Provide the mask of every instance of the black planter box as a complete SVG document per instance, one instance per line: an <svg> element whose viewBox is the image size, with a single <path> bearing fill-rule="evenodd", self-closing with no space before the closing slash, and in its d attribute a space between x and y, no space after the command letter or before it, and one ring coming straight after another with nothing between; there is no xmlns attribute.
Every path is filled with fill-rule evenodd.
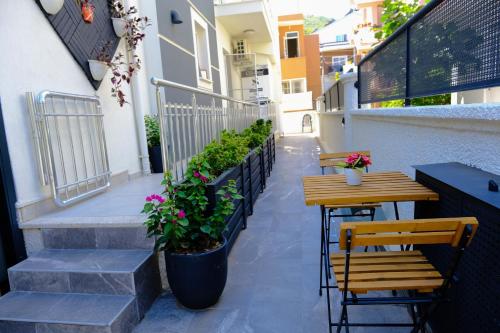
<svg viewBox="0 0 500 333"><path fill-rule="evenodd" d="M479 220L479 228L469 247L467 247L458 267L452 287L449 291L451 302L442 304L433 314L429 320L434 333L445 333L500 332L500 193L488 191L488 181L493 180L500 184L500 176L489 173L457 163L444 163L439 164L416 166L416 181L438 193L441 198L436 202L416 202L415 207L415 218L474 216ZM417 247L424 253L443 275L453 256L453 251L450 246L442 245L427 245Z"/></svg>
<svg viewBox="0 0 500 333"><path fill-rule="evenodd" d="M228 251L230 251L241 230L246 229L247 225L247 217L253 214L253 207L258 197L264 188L266 179L270 174L275 154L275 146L274 135L270 135L262 147L252 150L246 157L243 163L233 168L229 169L212 182L207 185L207 190L206 194L209 202L208 209L211 210L215 208L217 197L216 192L231 180L235 180L239 195L243 195L243 199L234 201L235 209L232 215L227 218L228 226L225 235L228 242Z"/></svg>

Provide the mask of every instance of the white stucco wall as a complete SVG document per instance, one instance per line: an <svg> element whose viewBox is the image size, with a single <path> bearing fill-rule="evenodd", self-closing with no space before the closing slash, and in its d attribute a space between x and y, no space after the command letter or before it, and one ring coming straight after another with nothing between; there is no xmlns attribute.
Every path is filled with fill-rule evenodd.
<svg viewBox="0 0 500 333"><path fill-rule="evenodd" d="M322 148L326 152L340 152L345 151L345 129L342 124L342 120L344 116L344 112L341 111L337 112L322 112L318 113L319 131L320 135L319 135L318 139Z"/></svg>
<svg viewBox="0 0 500 333"><path fill-rule="evenodd" d="M284 134L295 134L302 133L302 123L303 117L307 114L311 115L313 124L313 132L316 136L319 132L318 112L314 110L309 110L305 111L281 112L281 129ZM309 133L309 128L305 128L306 133Z"/></svg>
<svg viewBox="0 0 500 333"><path fill-rule="evenodd" d="M37 93L43 90L49 90L87 95L99 95L104 113L104 127L108 148L109 159L112 172L116 173L127 170L131 175L140 171L134 116L130 104L121 109L110 95L109 77L105 78L103 83L97 93L92 87L79 66L59 38L34 1L29 0L5 1L0 12L1 26L16 32L14 33L1 33L0 38L2 49L0 56L0 93L9 149L19 206L50 197L49 188L40 186L34 153L29 120L24 93L29 90ZM125 90L128 99L132 98L130 91ZM122 46L119 51L124 52Z"/></svg>
<svg viewBox="0 0 500 333"><path fill-rule="evenodd" d="M370 171L391 170L399 170L414 178L415 172L412 165L448 162L454 161L474 166L489 172L500 174L500 104L472 104L465 105L426 107L416 107L396 109L376 109L351 111L352 146L346 148L350 150L363 149L371 150L373 163ZM413 204L402 204L401 217L409 218L413 216ZM393 208L388 205L383 209L389 218L393 217Z"/></svg>

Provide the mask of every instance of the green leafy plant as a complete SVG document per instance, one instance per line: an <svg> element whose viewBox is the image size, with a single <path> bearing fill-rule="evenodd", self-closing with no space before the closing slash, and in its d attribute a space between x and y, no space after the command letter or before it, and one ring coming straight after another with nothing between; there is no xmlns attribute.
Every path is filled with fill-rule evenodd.
<svg viewBox="0 0 500 333"><path fill-rule="evenodd" d="M147 140L148 146L149 147L159 146L160 144L160 133L159 122L158 117L145 115L144 119L145 123Z"/></svg>
<svg viewBox="0 0 500 333"><path fill-rule="evenodd" d="M316 31L333 22L335 20L330 18L322 16L307 15L305 18L304 23L304 33L307 35L312 33Z"/></svg>
<svg viewBox="0 0 500 333"><path fill-rule="evenodd" d="M242 163L245 157L249 152L247 139L245 137L238 134L234 131L222 131L220 142L214 141L206 146L203 154L211 168L213 175L218 176L228 169Z"/></svg>
<svg viewBox="0 0 500 333"><path fill-rule="evenodd" d="M156 236L155 246L157 250L165 250L177 253L190 253L207 251L221 246L224 240L223 234L227 227L226 219L234 212L234 200L243 198L237 193L236 181L230 181L217 192L217 200L215 208L209 212L208 207L208 199L206 195L206 185L213 177L210 173L210 166L204 156L201 154L196 156L190 161L187 171L185 180L179 184L174 183L171 173L167 173L162 184L166 187L163 195L155 194L147 196L143 211L147 216L145 223L149 237Z"/></svg>

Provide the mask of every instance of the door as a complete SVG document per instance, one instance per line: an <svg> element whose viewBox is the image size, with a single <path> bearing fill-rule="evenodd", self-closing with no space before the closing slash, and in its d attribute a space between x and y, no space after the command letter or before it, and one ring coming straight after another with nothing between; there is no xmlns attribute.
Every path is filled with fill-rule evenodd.
<svg viewBox="0 0 500 333"><path fill-rule="evenodd" d="M7 275L7 269L26 258L25 248L22 233L18 228L15 208L16 196L7 144L3 119L2 105L0 99L0 294L6 293L9 289L9 285Z"/></svg>

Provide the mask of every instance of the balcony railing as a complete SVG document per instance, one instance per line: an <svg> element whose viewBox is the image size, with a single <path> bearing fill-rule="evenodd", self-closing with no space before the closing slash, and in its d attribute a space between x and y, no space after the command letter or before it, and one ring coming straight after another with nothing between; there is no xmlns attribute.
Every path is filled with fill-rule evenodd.
<svg viewBox="0 0 500 333"><path fill-rule="evenodd" d="M359 100L361 104L400 99L406 99L406 105L410 105L410 99L460 91L500 86L500 30L498 24L500 17L500 8L497 1L434 0L427 5L362 60L359 65Z"/></svg>
<svg viewBox="0 0 500 333"><path fill-rule="evenodd" d="M235 130L239 132L248 127L255 121L260 118L272 120L276 127L276 109L274 104L260 105L239 100L162 79L154 78L150 81L156 87L157 109L160 124L162 157L164 171L171 171L176 181L183 181L188 164L192 157L199 153L213 140L220 140L222 130ZM191 104L179 103L162 97L163 89L191 94ZM207 103L200 103L201 99L211 101Z"/></svg>
<svg viewBox="0 0 500 333"><path fill-rule="evenodd" d="M340 111L344 109L344 85L339 79L324 94L325 112L331 112Z"/></svg>
<svg viewBox="0 0 500 333"><path fill-rule="evenodd" d="M282 110L285 111L311 110L313 108L312 99L312 92L310 91L300 93L284 94L282 96Z"/></svg>

